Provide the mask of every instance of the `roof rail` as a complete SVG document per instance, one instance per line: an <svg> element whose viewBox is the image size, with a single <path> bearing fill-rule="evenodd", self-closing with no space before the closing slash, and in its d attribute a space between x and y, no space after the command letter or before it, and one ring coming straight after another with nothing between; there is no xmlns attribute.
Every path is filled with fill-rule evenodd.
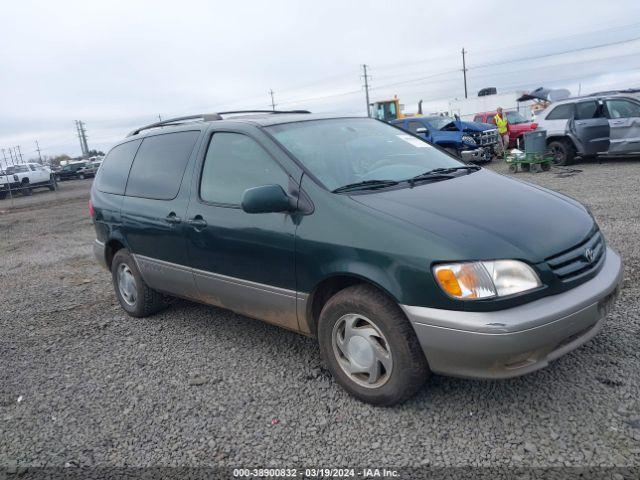
<svg viewBox="0 0 640 480"><path fill-rule="evenodd" d="M187 121L196 120L205 121L203 122L222 120L222 115L254 113L283 114L307 114L312 113L307 110L291 110L287 111L279 110L239 110L235 111L230 111L205 114L200 114L180 117L176 117L157 122L140 127L128 133L127 137L139 134L142 131L165 126L178 125Z"/></svg>
<svg viewBox="0 0 640 480"><path fill-rule="evenodd" d="M164 126L175 125L191 120L212 121L217 120L221 120L222 118L219 114L215 113L211 114L202 114L187 116L180 117L176 117L146 125L138 128L134 130L127 134L127 137L139 134L141 131Z"/></svg>
<svg viewBox="0 0 640 480"><path fill-rule="evenodd" d="M239 110L235 111L218 112L219 115L239 114L250 113L257 113L280 114L310 114L311 112L307 110Z"/></svg>

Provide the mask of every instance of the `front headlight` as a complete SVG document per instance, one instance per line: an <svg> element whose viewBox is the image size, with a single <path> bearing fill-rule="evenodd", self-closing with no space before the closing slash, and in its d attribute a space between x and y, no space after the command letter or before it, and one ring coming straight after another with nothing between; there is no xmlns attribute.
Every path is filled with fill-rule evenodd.
<svg viewBox="0 0 640 480"><path fill-rule="evenodd" d="M523 292L540 287L541 283L536 273L529 265L517 260L498 260L494 261L456 263L436 265L433 269L434 275L439 285L446 294L455 299L472 300L505 296Z"/></svg>
<svg viewBox="0 0 640 480"><path fill-rule="evenodd" d="M475 140L472 136L468 135L463 135L462 138L462 142L471 145L475 146L477 144Z"/></svg>

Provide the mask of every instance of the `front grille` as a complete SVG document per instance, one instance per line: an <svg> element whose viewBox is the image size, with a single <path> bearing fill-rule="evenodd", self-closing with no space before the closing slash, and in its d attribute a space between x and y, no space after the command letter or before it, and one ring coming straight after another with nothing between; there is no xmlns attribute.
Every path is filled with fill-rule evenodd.
<svg viewBox="0 0 640 480"><path fill-rule="evenodd" d="M486 146L494 144L498 141L498 133L497 129L492 129L483 131L470 133L476 142L478 146Z"/></svg>
<svg viewBox="0 0 640 480"><path fill-rule="evenodd" d="M562 281L571 281L588 274L598 267L604 258L605 246L603 237L599 229L588 238L574 247L559 254L553 256L546 259L547 263L555 275Z"/></svg>

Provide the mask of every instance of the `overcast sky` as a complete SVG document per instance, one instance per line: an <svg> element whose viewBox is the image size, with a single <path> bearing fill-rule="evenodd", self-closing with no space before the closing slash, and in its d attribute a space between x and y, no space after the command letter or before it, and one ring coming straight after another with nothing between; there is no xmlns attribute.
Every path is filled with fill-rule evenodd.
<svg viewBox="0 0 640 480"><path fill-rule="evenodd" d="M574 93L621 87L640 87L640 4L637 0L603 1L543 1L520 3L486 0L481 2L371 1L295 0L191 1L31 1L3 1L0 10L0 149L20 145L24 156L34 158L37 139L44 155L80 154L73 120L85 121L90 148L106 150L133 127L164 117L239 108L269 108L269 88L273 88L278 108L306 108L318 112L366 114L360 64L370 65L372 100L398 95L408 111L415 111L420 98L432 109L446 109L449 99L463 96L460 49L466 47L470 95L485 86L496 86L499 91L529 90L539 86L566 87Z"/></svg>

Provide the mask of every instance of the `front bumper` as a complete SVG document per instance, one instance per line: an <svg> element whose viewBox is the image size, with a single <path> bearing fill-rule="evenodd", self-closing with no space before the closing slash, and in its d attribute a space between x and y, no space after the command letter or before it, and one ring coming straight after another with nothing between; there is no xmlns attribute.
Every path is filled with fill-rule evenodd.
<svg viewBox="0 0 640 480"><path fill-rule="evenodd" d="M482 162L491 160L491 155L490 151L484 148L480 147L472 150L462 150L460 153L462 160L466 162Z"/></svg>
<svg viewBox="0 0 640 480"><path fill-rule="evenodd" d="M464 312L412 306L402 306L414 328L432 371L439 374L473 378L506 378L522 375L544 367L550 362L582 345L598 333L617 296L622 278L623 270L621 259L612 249L607 248L604 265L595 277L581 285L560 294L542 298L514 308L491 312Z"/></svg>

